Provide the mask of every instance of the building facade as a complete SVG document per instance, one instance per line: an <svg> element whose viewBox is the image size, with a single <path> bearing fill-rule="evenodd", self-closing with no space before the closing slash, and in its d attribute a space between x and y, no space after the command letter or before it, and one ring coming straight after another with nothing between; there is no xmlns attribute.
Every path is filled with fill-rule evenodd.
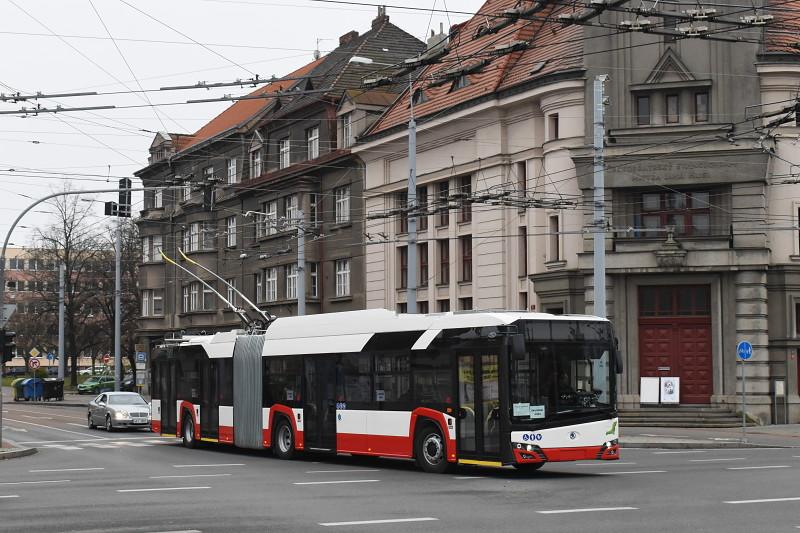
<svg viewBox="0 0 800 533"><path fill-rule="evenodd" d="M245 305L234 291L182 257L181 253L221 276L263 310L277 317L298 314L298 277L305 276L306 314L364 309L363 199L364 165L349 149L355 135L371 124L396 97L390 88L364 97L356 90L375 67L363 63L397 63L424 50L425 44L394 26L381 8L369 31L363 34L353 31L341 36L337 50L252 93L250 99L239 101L191 136L157 135L152 145L150 165L137 173L147 187L166 187L146 192L140 224L144 261L139 271L143 303L139 343L150 346L178 332L212 332L243 327L239 318L210 289L162 257L160 252L194 273L239 308ZM304 241L305 271L298 269L298 239ZM350 61L355 56L363 62Z"/></svg>
<svg viewBox="0 0 800 533"><path fill-rule="evenodd" d="M649 15L655 32L611 31L607 28L635 29L623 6L604 10L499 0L488 0L476 17L453 30L445 60L425 68L411 92L418 126L417 171L419 231L419 311L504 308L561 313L594 313L593 233L606 233L606 313L615 325L626 364L620 388L621 406L641 406L641 377L678 377L681 403L736 406L741 385L736 359L736 343L749 339L755 356L746 364L749 412L763 423L800 421L798 386L798 228L797 179L799 158L796 90L800 81L800 55L784 28L797 25L797 4L769 10L780 29L741 27L712 39L693 39L692 5L670 5ZM400 98L360 140L354 151L366 162L368 233L383 236L367 250L367 306L404 310L407 243L404 203L408 163L405 127L411 107ZM605 86L605 221L593 220L593 81L600 75L611 75ZM736 5L717 9L735 16ZM533 29L530 20L548 20ZM491 45L495 54L479 53Z"/></svg>

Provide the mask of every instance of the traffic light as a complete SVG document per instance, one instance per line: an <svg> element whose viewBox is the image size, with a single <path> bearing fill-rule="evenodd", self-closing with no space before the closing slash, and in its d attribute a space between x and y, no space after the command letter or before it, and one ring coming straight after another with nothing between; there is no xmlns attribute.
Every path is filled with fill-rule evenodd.
<svg viewBox="0 0 800 533"><path fill-rule="evenodd" d="M119 217L131 217L131 180L128 178L123 178L119 180L119 185L120 191L119 191L118 214Z"/></svg>
<svg viewBox="0 0 800 533"><path fill-rule="evenodd" d="M2 363L4 364L10 361L16 354L16 344L15 339L16 333L14 332L4 330L0 330L0 344L2 347Z"/></svg>

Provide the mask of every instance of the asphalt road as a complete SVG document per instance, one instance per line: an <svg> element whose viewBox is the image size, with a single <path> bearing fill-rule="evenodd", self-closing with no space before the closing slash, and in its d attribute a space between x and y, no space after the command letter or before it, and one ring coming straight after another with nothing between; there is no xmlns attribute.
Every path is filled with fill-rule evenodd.
<svg viewBox="0 0 800 533"><path fill-rule="evenodd" d="M279 461L265 452L253 452L213 446L192 451L149 433L134 431L109 433L85 428L85 410L76 408L33 406L5 404L6 437L41 450L34 456L0 462L0 531L41 532L333 531L426 532L438 531L545 532L786 532L800 529L800 449L658 450L623 450L621 461L552 464L529 476L511 469L459 468L456 472L443 475L424 474L408 462L377 459L309 456L296 461Z"/></svg>

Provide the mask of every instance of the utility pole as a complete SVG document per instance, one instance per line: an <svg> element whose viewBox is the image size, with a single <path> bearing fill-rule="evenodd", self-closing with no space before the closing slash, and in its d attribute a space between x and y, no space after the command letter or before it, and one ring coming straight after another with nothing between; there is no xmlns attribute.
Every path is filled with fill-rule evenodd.
<svg viewBox="0 0 800 533"><path fill-rule="evenodd" d="M604 84L609 78L608 74L597 75L594 81L593 92L594 103L593 132L593 149L594 201L594 216L593 225L595 230L594 235L594 315L605 318L607 313L606 302L605 235L606 224L604 204L605 200L604 179L604 140L605 130L604 115L606 100L604 93Z"/></svg>
<svg viewBox="0 0 800 533"><path fill-rule="evenodd" d="M306 312L305 267L305 222L303 210L299 210L298 214L297 245L297 299L298 305L297 316L304 316Z"/></svg>
<svg viewBox="0 0 800 533"><path fill-rule="evenodd" d="M58 355L59 359L58 368L58 377L61 381L65 379L65 374L66 364L64 350L64 323L65 301L65 264L61 263L59 266L59 295L58 302L59 310L58 333Z"/></svg>
<svg viewBox="0 0 800 533"><path fill-rule="evenodd" d="M417 208L416 187L416 124L414 116L413 97L413 80L409 75L409 87L410 119L408 125L408 167L409 165L407 202L408 216L408 241L407 256L408 260L407 277L407 313L414 315L417 311L417 219L415 213Z"/></svg>
<svg viewBox="0 0 800 533"><path fill-rule="evenodd" d="M123 178L119 180L119 203L105 202L105 215L117 217L115 245L115 280L114 303L114 350L115 372L115 391L121 391L122 371L121 348L121 307L120 303L121 297L121 259L122 223L121 218L127 218L131 216L131 179Z"/></svg>

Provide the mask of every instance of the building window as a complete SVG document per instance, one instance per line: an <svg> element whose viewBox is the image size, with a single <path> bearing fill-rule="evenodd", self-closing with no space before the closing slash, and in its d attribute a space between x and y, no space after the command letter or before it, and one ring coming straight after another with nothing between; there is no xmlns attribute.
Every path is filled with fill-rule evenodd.
<svg viewBox="0 0 800 533"><path fill-rule="evenodd" d="M310 298L319 298L319 282L318 263L307 263L307 267L309 272L310 280Z"/></svg>
<svg viewBox="0 0 800 533"><path fill-rule="evenodd" d="M519 232L518 236L519 242L519 252L518 267L519 277L524 277L528 275L527 262L527 240L527 228L523 226L519 228Z"/></svg>
<svg viewBox="0 0 800 533"><path fill-rule="evenodd" d="M290 264L285 266L286 286L286 299L297 299L297 281L298 273L297 264Z"/></svg>
<svg viewBox="0 0 800 533"><path fill-rule="evenodd" d="M639 315L643 317L672 316L710 316L711 310L710 285L680 285L676 286L639 286Z"/></svg>
<svg viewBox="0 0 800 533"><path fill-rule="evenodd" d="M558 113L551 113L548 117L548 133L547 137L548 141L556 140L559 139L559 117Z"/></svg>
<svg viewBox="0 0 800 533"><path fill-rule="evenodd" d="M289 137L279 140L279 168L282 169L287 168L290 164L290 140Z"/></svg>
<svg viewBox="0 0 800 533"><path fill-rule="evenodd" d="M264 301L264 271L254 273L254 280L255 290L256 302L259 303Z"/></svg>
<svg viewBox="0 0 800 533"><path fill-rule="evenodd" d="M273 200L262 204L262 212L264 213L261 217L261 223L257 225L257 237L269 236L277 233L277 224L278 220L277 205L277 201Z"/></svg>
<svg viewBox="0 0 800 533"><path fill-rule="evenodd" d="M464 311L468 311L473 309L473 299L470 297L465 297L463 298L459 298L459 306L460 310Z"/></svg>
<svg viewBox="0 0 800 533"><path fill-rule="evenodd" d="M153 193L153 196L154 200L153 207L157 209L159 208L163 208L163 189L159 188L160 189L156 189Z"/></svg>
<svg viewBox="0 0 800 533"><path fill-rule="evenodd" d="M189 230L189 251L195 251L200 249L200 242L201 226L200 222L190 223Z"/></svg>
<svg viewBox="0 0 800 533"><path fill-rule="evenodd" d="M640 205L641 214L635 225L642 229L637 235L648 238L665 237L664 230L669 226L674 227L675 235L683 235L706 236L710 234L710 193L706 191L682 192L661 191L642 193Z"/></svg>
<svg viewBox="0 0 800 533"><path fill-rule="evenodd" d="M284 198L285 216L287 224L293 224L297 222L299 218L299 208L298 195L294 194L288 196Z"/></svg>
<svg viewBox="0 0 800 533"><path fill-rule="evenodd" d="M422 301L417 302L417 313L422 314L428 314L429 312L429 302L424 300Z"/></svg>
<svg viewBox="0 0 800 533"><path fill-rule="evenodd" d="M227 230L226 234L227 238L227 242L226 243L228 247L235 247L237 243L237 235L236 216L232 216L226 218L226 226Z"/></svg>
<svg viewBox="0 0 800 533"><path fill-rule="evenodd" d="M414 91L412 98L413 105L418 105L423 103L427 101L426 95L423 89L419 88Z"/></svg>
<svg viewBox="0 0 800 533"><path fill-rule="evenodd" d="M185 314L191 311L190 298L190 287L186 284L183 288L183 302L182 309Z"/></svg>
<svg viewBox="0 0 800 533"><path fill-rule="evenodd" d="M472 282L472 236L463 236L459 238L461 249L461 276L460 281L465 282Z"/></svg>
<svg viewBox="0 0 800 533"><path fill-rule="evenodd" d="M650 99L649 95L644 95L636 97L636 107L637 125L648 125L651 123L650 112Z"/></svg>
<svg viewBox="0 0 800 533"><path fill-rule="evenodd" d="M141 316L148 317L152 315L152 309L151 305L152 291L148 290L143 290L141 293L141 299L142 307Z"/></svg>
<svg viewBox="0 0 800 533"><path fill-rule="evenodd" d="M265 301L270 302L276 301L277 299L278 269L276 267L266 268L264 272L265 278Z"/></svg>
<svg viewBox="0 0 800 533"><path fill-rule="evenodd" d="M227 159L227 184L234 184L238 182L237 165L237 161L235 158Z"/></svg>
<svg viewBox="0 0 800 533"><path fill-rule="evenodd" d="M450 243L449 239L442 239L437 241L439 261L439 284L446 285L450 283Z"/></svg>
<svg viewBox="0 0 800 533"><path fill-rule="evenodd" d="M208 183L213 181L214 179L214 170L213 166L208 166L203 169L203 177L205 182Z"/></svg>
<svg viewBox="0 0 800 533"><path fill-rule="evenodd" d="M12 270L24 270L25 266L25 260L21 258L10 258L9 261L9 269Z"/></svg>
<svg viewBox="0 0 800 533"><path fill-rule="evenodd" d="M472 218L472 205L470 201L472 193L471 180L471 176L464 176L460 178L460 192L462 196L461 203L462 201L462 206L459 212L459 222L462 223L471 222Z"/></svg>
<svg viewBox="0 0 800 533"><path fill-rule="evenodd" d="M336 223L346 223L350 222L350 186L349 185L334 189L335 209L335 219Z"/></svg>
<svg viewBox="0 0 800 533"><path fill-rule="evenodd" d="M694 112L695 122L707 122L709 119L709 92L697 92L695 95L695 114Z"/></svg>
<svg viewBox="0 0 800 533"><path fill-rule="evenodd" d="M181 200L181 202L186 202L190 200L191 196L191 186L188 181L185 185L180 188Z"/></svg>
<svg viewBox="0 0 800 533"><path fill-rule="evenodd" d="M213 310L215 307L215 298L216 296L212 289L206 286L207 285L202 285L202 310Z"/></svg>
<svg viewBox="0 0 800 533"><path fill-rule="evenodd" d="M560 219L559 215L550 215L548 218L548 260L553 262L561 260L560 247Z"/></svg>
<svg viewBox="0 0 800 533"><path fill-rule="evenodd" d="M207 222L209 221L201 223L202 241L202 249L207 250L212 250L215 248L215 244L217 233L217 229L214 224L214 222Z"/></svg>
<svg viewBox="0 0 800 533"><path fill-rule="evenodd" d="M437 218L437 225L440 227L445 227L449 226L450 213L449 210L449 181L438 182L438 198L439 206L437 210L439 211Z"/></svg>
<svg viewBox="0 0 800 533"><path fill-rule="evenodd" d="M191 231L190 226L185 228L182 232L182 248L185 253L191 251Z"/></svg>
<svg viewBox="0 0 800 533"><path fill-rule="evenodd" d="M395 203L397 208L400 212L398 216L398 233L408 233L408 213L407 209L408 205L407 193L404 191L396 193Z"/></svg>
<svg viewBox="0 0 800 533"><path fill-rule="evenodd" d="M516 172L517 188L520 193L524 198L527 193L527 161L521 161L516 163L515 168Z"/></svg>
<svg viewBox="0 0 800 533"><path fill-rule="evenodd" d="M350 296L350 259L342 259L335 262L336 292L336 296Z"/></svg>
<svg viewBox="0 0 800 533"><path fill-rule="evenodd" d="M306 131L307 139L307 156L309 160L316 159L319 155L319 127L312 127Z"/></svg>
<svg viewBox="0 0 800 533"><path fill-rule="evenodd" d="M261 147L257 147L251 151L249 155L250 159L250 178L253 179L259 177L262 173L262 158Z"/></svg>
<svg viewBox="0 0 800 533"><path fill-rule="evenodd" d="M199 309L200 299L199 301L200 293L200 283L196 282L190 284L190 295L189 299L190 306L189 310L192 311Z"/></svg>
<svg viewBox="0 0 800 533"><path fill-rule="evenodd" d="M451 308L450 305L450 300L448 299L444 299L442 300L438 300L437 303L437 312L449 312Z"/></svg>
<svg viewBox="0 0 800 533"><path fill-rule="evenodd" d="M397 313L402 314L406 314L407 312L408 304L404 302L402 303L398 303L397 308Z"/></svg>
<svg viewBox="0 0 800 533"><path fill-rule="evenodd" d="M680 121L679 102L679 94L669 94L665 96L666 110L666 123L671 124L677 123Z"/></svg>
<svg viewBox="0 0 800 533"><path fill-rule="evenodd" d="M318 193L310 193L310 224L313 226L318 226L322 222L321 211L321 195Z"/></svg>
<svg viewBox="0 0 800 533"><path fill-rule="evenodd" d="M416 198L416 207L415 211L419 214L417 218L417 229L420 231L426 231L428 228L428 218L427 214L428 210L428 195L427 186L417 187Z"/></svg>
<svg viewBox="0 0 800 533"><path fill-rule="evenodd" d="M427 243L423 243L417 245L419 260L419 287L427 287L429 283L429 275L428 252L428 247Z"/></svg>
<svg viewBox="0 0 800 533"><path fill-rule="evenodd" d="M342 148L350 148L354 143L353 118L352 112L348 112L342 116Z"/></svg>
<svg viewBox="0 0 800 533"><path fill-rule="evenodd" d="M399 272L399 277L398 284L399 288L404 289L408 286L407 282L408 278L408 250L407 246L403 246L398 248Z"/></svg>
<svg viewBox="0 0 800 533"><path fill-rule="evenodd" d="M142 237L142 259L143 263L158 262L164 261L161 255L162 243L162 236L160 235Z"/></svg>
<svg viewBox="0 0 800 533"><path fill-rule="evenodd" d="M524 311L528 311L528 293L526 292L520 292L519 295L519 309Z"/></svg>
<svg viewBox="0 0 800 533"><path fill-rule="evenodd" d="M464 88L470 85L470 81L467 75L463 74L454 80L450 91L453 91Z"/></svg>
<svg viewBox="0 0 800 533"><path fill-rule="evenodd" d="M234 278L225 279L226 283L226 295L227 299L230 303L234 305L238 305L238 295L236 291L236 279Z"/></svg>

